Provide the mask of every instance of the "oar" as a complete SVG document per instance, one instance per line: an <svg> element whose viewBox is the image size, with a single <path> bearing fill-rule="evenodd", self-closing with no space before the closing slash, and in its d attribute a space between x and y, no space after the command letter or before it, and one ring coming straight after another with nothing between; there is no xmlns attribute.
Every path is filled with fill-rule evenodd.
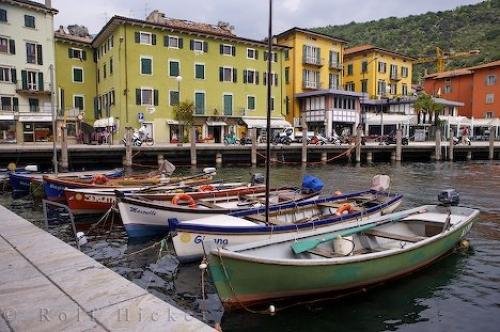
<svg viewBox="0 0 500 332"><path fill-rule="evenodd" d="M380 217L371 222L357 227L339 231L334 233L327 234L326 236L319 238L307 239L295 242L292 246L292 249L296 255L313 249L320 244L326 242L333 240L338 237L347 236L362 232L375 227L383 224L388 223L402 219L414 214L424 213L428 210L425 209L416 210L404 211L396 213L391 214L386 216Z"/></svg>
<svg viewBox="0 0 500 332"><path fill-rule="evenodd" d="M174 184L179 183L183 181L200 177L207 175L211 175L217 172L215 171L217 170L210 168L206 168L203 173L201 173L183 178L173 182L167 183L170 184ZM168 185L165 183L161 183L156 185L155 185L144 188L137 191L139 193L152 190L163 186Z"/></svg>

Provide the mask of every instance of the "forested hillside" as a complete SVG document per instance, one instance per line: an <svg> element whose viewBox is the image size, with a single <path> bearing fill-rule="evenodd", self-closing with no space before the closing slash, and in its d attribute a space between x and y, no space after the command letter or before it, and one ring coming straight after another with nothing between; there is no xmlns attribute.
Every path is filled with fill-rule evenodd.
<svg viewBox="0 0 500 332"><path fill-rule="evenodd" d="M402 18L391 17L374 21L359 23L352 22L346 25L319 27L312 29L317 31L344 38L350 42L348 46L355 46L360 44L369 43L374 45L403 53L416 58L428 56L435 56L435 47L439 46L445 51L466 51L478 48L481 52L478 56L452 59L448 62L447 69L472 65L493 61L500 59L500 0L488 0L478 4L459 7L453 10L437 12L430 12L420 15L414 15ZM420 65L415 67L414 78L418 78L426 68L431 72L435 71L435 65Z"/></svg>

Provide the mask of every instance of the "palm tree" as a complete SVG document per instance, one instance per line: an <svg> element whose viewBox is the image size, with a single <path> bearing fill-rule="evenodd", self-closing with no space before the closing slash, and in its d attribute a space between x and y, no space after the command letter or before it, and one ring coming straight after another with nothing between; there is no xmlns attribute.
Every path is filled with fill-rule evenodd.
<svg viewBox="0 0 500 332"><path fill-rule="evenodd" d="M420 93L415 101L414 106L415 111L418 113L418 119L420 119L420 114L424 113L424 118L428 114L434 118L433 124L435 127L439 127L440 123L439 119L439 115L442 111L444 109L444 105L435 102L432 96L424 92Z"/></svg>
<svg viewBox="0 0 500 332"><path fill-rule="evenodd" d="M174 106L175 118L178 121L183 124L183 137L179 140L182 142L188 142L185 138L189 137L189 130L193 124L193 118L194 106L193 102L189 101L184 101Z"/></svg>

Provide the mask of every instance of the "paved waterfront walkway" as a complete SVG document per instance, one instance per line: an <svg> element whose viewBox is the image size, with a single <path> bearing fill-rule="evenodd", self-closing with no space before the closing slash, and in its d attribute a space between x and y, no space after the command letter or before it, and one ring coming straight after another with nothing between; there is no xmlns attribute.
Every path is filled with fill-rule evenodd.
<svg viewBox="0 0 500 332"><path fill-rule="evenodd" d="M0 207L0 331L164 331L213 331L209 326L167 303L150 294L145 290L103 266L79 251L18 216L1 205Z"/></svg>

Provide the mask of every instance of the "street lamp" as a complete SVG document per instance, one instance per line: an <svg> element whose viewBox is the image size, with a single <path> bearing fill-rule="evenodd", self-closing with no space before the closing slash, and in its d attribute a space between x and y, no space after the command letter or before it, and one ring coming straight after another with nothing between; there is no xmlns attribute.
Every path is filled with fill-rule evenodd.
<svg viewBox="0 0 500 332"><path fill-rule="evenodd" d="M180 104L181 97L180 94L180 84L183 78L180 75L175 78L177 82L177 86L178 98L178 104Z"/></svg>

